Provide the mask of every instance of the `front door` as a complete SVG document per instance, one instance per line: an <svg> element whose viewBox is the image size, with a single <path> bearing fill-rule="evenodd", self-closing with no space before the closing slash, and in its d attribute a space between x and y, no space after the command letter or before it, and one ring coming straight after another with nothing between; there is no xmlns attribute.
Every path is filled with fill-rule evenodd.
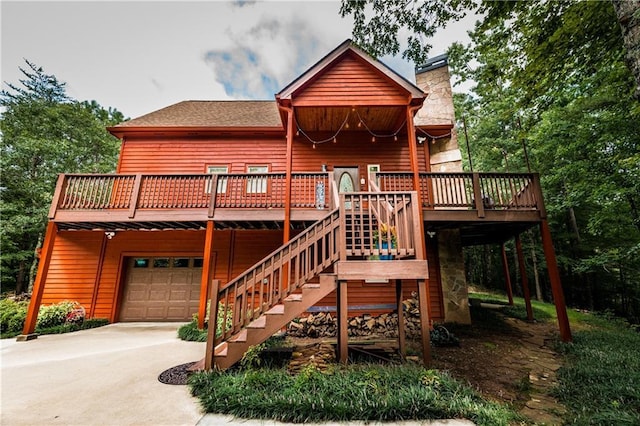
<svg viewBox="0 0 640 426"><path fill-rule="evenodd" d="M340 193L359 192L359 181L358 183L359 170L357 166L334 166L334 178L338 188L338 192ZM352 207L350 202L345 202L345 209L351 209Z"/></svg>
<svg viewBox="0 0 640 426"><path fill-rule="evenodd" d="M348 166L334 166L334 178L336 183L338 187L339 193L353 192L357 192L360 190L358 181L359 171L358 167Z"/></svg>

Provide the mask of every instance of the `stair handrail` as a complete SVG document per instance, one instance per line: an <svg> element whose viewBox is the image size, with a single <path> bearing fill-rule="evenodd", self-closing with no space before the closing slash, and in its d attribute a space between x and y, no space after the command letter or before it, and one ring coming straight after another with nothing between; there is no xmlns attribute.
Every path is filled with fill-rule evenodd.
<svg viewBox="0 0 640 426"><path fill-rule="evenodd" d="M211 318L215 321L220 317L222 322L218 327L223 332L214 339L216 345L239 331L274 306L282 303L284 298L299 289L308 281L326 269L339 259L340 247L339 239L340 228L339 209L335 209L312 225L229 282L219 288L216 300L211 300ZM218 305L222 311L218 314Z"/></svg>

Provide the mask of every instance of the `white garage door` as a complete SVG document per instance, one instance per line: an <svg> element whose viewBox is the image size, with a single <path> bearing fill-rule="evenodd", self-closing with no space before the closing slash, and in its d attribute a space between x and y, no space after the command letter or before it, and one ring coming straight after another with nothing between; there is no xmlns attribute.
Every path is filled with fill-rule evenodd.
<svg viewBox="0 0 640 426"><path fill-rule="evenodd" d="M120 321L189 321L194 313L198 312L202 266L202 258L176 257L136 257L129 260L123 299L120 311Z"/></svg>

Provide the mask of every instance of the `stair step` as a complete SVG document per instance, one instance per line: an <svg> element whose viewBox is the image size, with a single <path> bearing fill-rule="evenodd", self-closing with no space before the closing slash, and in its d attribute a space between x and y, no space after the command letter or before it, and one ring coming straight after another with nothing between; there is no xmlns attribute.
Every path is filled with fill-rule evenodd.
<svg viewBox="0 0 640 426"><path fill-rule="evenodd" d="M225 357L227 356L228 344L227 342L223 342L214 348L214 356L221 357Z"/></svg>
<svg viewBox="0 0 640 426"><path fill-rule="evenodd" d="M266 326L266 316L263 315L258 318L250 323L246 328L265 328Z"/></svg>
<svg viewBox="0 0 640 426"><path fill-rule="evenodd" d="M266 315L280 315L284 314L284 310L285 308L283 304L277 304L279 305L274 305L272 308L265 312Z"/></svg>
<svg viewBox="0 0 640 426"><path fill-rule="evenodd" d="M298 302L302 301L302 294L291 294L284 299L285 302Z"/></svg>
<svg viewBox="0 0 640 426"><path fill-rule="evenodd" d="M313 289L320 288L320 284L318 283L307 283L302 286L303 289Z"/></svg>
<svg viewBox="0 0 640 426"><path fill-rule="evenodd" d="M246 342L247 338L247 329L243 329L234 336L227 340L230 342Z"/></svg>

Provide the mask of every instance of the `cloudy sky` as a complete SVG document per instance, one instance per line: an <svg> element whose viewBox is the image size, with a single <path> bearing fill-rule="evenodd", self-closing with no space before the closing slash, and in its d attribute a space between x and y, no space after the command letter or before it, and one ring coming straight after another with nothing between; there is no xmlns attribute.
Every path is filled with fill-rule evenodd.
<svg viewBox="0 0 640 426"><path fill-rule="evenodd" d="M339 16L339 1L271 1L263 2L241 1L230 2L216 1L113 1L107 2L85 1L4 1L0 2L1 28L1 87L6 88L5 82L17 83L21 76L18 67L25 66L24 59L33 62L66 83L68 94L77 100L95 100L104 107L113 107L133 118L183 100L272 99L274 94L351 35L351 21ZM429 43L433 45L431 56L443 53L453 41L467 41L466 31L473 25L474 19L470 18L449 27ZM413 82L413 65L399 58L385 57L383 62Z"/></svg>

